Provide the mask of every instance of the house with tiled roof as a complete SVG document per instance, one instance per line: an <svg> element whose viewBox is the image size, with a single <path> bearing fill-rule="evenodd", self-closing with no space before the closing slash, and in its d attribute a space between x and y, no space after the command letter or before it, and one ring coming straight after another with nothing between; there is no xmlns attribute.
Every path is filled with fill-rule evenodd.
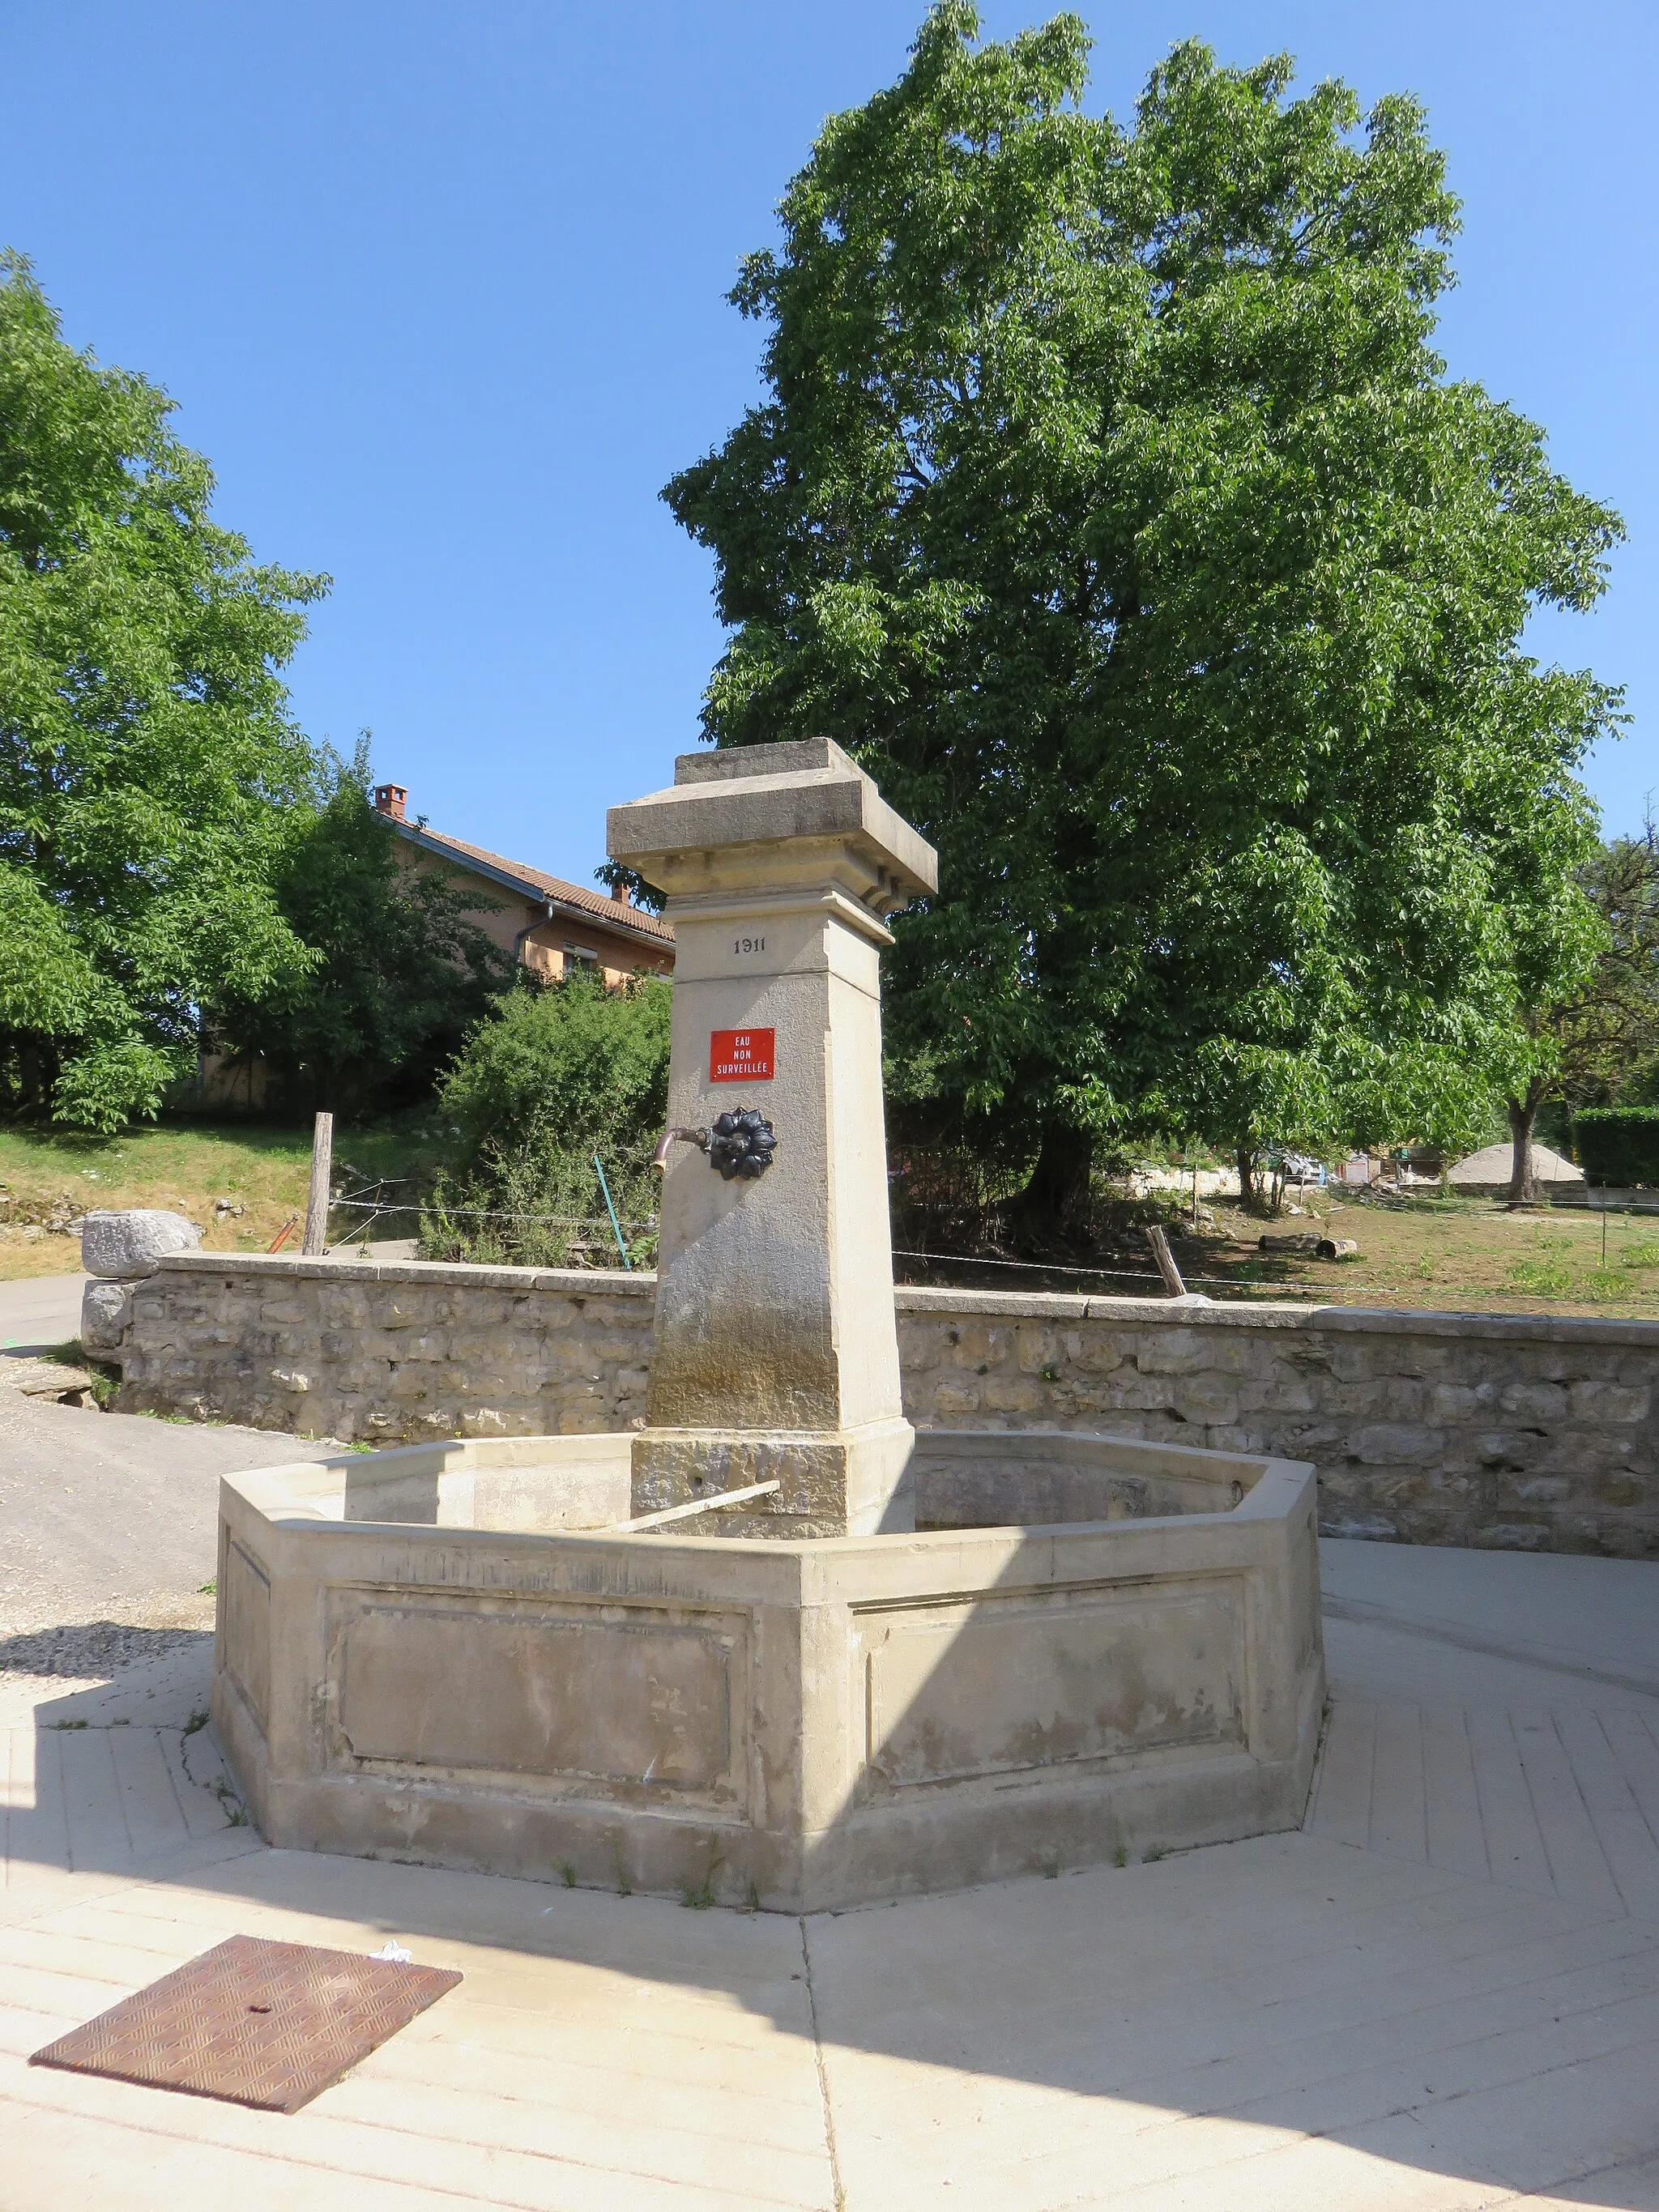
<svg viewBox="0 0 1659 2212"><path fill-rule="evenodd" d="M611 895L566 881L539 869L432 830L424 821L408 819L406 787L387 782L374 788L374 806L409 848L410 865L441 867L453 876L473 878L494 904L474 913L473 921L532 974L550 981L580 969L598 974L610 986L639 975L672 975L675 937L672 924L634 906L622 890Z"/></svg>

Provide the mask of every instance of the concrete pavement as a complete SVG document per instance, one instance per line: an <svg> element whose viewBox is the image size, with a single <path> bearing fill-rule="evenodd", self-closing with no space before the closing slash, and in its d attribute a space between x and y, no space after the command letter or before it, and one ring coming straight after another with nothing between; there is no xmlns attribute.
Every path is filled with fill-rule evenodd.
<svg viewBox="0 0 1659 2212"><path fill-rule="evenodd" d="M1305 1830L1159 1860L801 1921L686 1910L678 1903L427 1869L268 1851L234 1814L207 1729L185 1733L203 1688L199 1657L185 1653L101 1690L12 1692L7 1879L0 1916L0 2212L51 2212L89 2201L167 2212L232 2201L246 2209L495 2205L689 2212L748 2204L1027 2212L1095 2205L1151 2212L1464 2212L1599 2207L1659 2212L1659 1698L1652 1698L1659 1567L1626 1563L1328 1546L1334 1715ZM463 1985L293 2118L27 2068L27 2052L233 1931L370 1949L397 1936L423 1961L459 1967Z"/></svg>

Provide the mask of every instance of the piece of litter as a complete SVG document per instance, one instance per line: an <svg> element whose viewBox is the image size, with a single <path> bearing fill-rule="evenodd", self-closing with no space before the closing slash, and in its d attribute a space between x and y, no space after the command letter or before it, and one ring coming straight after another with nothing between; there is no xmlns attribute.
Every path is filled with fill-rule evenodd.
<svg viewBox="0 0 1659 2212"><path fill-rule="evenodd" d="M371 1960L380 1962L405 1964L412 1963L412 1952L393 1940L389 1942L381 1950L368 1954Z"/></svg>

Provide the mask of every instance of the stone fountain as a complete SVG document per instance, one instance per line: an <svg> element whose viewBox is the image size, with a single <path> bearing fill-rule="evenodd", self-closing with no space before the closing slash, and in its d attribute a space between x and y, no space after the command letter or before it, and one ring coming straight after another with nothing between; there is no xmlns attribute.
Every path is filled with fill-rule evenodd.
<svg viewBox="0 0 1659 2212"><path fill-rule="evenodd" d="M213 1719L259 1828L273 1843L806 1911L1296 1826L1304 1804L1324 1696L1311 1468L1058 1431L912 1431L900 1407L881 1092L878 963L889 915L935 885L934 854L837 746L815 740L683 757L672 787L611 811L611 852L665 891L678 945L654 1341L647 1426L635 1434L457 1441L246 1474L222 1484Z"/></svg>

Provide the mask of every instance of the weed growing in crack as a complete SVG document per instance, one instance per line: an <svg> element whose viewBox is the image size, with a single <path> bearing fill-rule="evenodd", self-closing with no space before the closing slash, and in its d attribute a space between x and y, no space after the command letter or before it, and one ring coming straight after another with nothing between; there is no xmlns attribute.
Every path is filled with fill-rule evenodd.
<svg viewBox="0 0 1659 2212"><path fill-rule="evenodd" d="M702 1911L708 1910L714 1903L712 1884L714 1874L723 1863L723 1857L716 1856L710 1861L701 1886L696 1888L686 1887L683 1892L683 1903L689 1909Z"/></svg>

